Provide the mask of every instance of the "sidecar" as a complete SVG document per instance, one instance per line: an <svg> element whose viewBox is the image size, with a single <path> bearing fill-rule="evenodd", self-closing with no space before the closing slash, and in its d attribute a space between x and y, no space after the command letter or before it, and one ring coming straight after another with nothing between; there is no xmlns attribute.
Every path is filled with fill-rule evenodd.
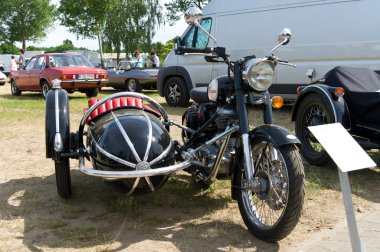
<svg viewBox="0 0 380 252"><path fill-rule="evenodd" d="M322 80L315 84L303 86L299 87L299 94L293 109L292 116L292 121L295 121L295 126L296 134L302 144L301 152L304 158L311 164L318 165L322 165L329 161L329 156L315 138L306 127L331 123L341 123L364 149L380 149L380 75L373 71L368 69L349 67L336 67L328 72Z"/></svg>
<svg viewBox="0 0 380 252"><path fill-rule="evenodd" d="M130 92L115 93L100 100L95 98L89 99L89 108L85 110L77 132L70 132L69 111L69 105L67 92L60 88L59 81L55 81L52 90L47 94L46 103L46 157L54 159L58 194L64 198L68 198L71 194L70 159L78 159L80 171L92 176L102 177L105 181L124 193L128 195L157 191L167 180L169 175L178 170L184 169L190 166L189 160L184 159L183 163L175 164L174 145L168 132L168 117L164 109L152 99L142 94ZM92 168L85 165L85 160L92 162Z"/></svg>

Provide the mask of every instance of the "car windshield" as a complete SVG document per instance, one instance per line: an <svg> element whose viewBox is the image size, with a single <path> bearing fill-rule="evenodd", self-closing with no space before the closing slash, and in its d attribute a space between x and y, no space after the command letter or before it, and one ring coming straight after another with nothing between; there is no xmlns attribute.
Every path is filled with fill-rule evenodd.
<svg viewBox="0 0 380 252"><path fill-rule="evenodd" d="M121 61L119 64L118 69L123 70L127 70L132 68L132 62L128 61Z"/></svg>
<svg viewBox="0 0 380 252"><path fill-rule="evenodd" d="M86 58L81 55L71 55L64 54L60 55L51 55L50 58L50 66L53 67L93 67L93 66Z"/></svg>

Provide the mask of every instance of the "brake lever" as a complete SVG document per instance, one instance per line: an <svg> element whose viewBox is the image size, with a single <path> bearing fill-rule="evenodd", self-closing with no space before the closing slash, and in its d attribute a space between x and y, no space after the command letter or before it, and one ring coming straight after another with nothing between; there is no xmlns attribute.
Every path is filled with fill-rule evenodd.
<svg viewBox="0 0 380 252"><path fill-rule="evenodd" d="M295 68L296 68L296 65L294 64L289 63L280 61L277 61L277 64L282 65L289 66Z"/></svg>

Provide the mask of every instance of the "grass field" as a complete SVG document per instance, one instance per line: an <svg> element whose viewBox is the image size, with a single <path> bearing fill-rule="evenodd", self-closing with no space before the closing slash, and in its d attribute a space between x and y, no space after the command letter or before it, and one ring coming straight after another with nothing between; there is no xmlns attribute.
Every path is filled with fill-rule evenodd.
<svg viewBox="0 0 380 252"><path fill-rule="evenodd" d="M100 179L90 177L79 172L75 160L71 162L73 190L73 197L68 200L61 200L56 193L53 161L45 159L44 134L45 103L40 93L26 93L19 97L12 97L8 84L0 89L0 165L2 172L0 179L0 243L5 250L60 250L65 249L76 250L101 251L125 249L132 251L142 250L147 251L210 251L219 248L224 251L284 251L290 248L297 248L297 244L308 239L321 230L332 228L344 214L337 171L335 167L316 167L305 164L306 184L305 207L299 224L289 237L276 244L265 243L255 238L248 233L241 219L236 203L230 199L230 181L218 181L208 189L204 190L190 183L190 177L182 171L171 178L165 186L159 191L143 197L125 197L102 183ZM379 204L380 200L379 168L371 170L364 170L351 173L350 178L355 206L370 212L374 204ZM75 93L70 96L70 109L71 131L76 131L88 99L82 94ZM276 123L284 126L294 132L294 123L290 121L291 107L287 106L274 112ZM145 93L160 102L175 121L179 122L185 109L168 107L162 98L154 91ZM249 111L253 126L262 123L260 109L254 108ZM377 150L369 153L378 164L380 155ZM180 130L172 130L172 139L179 139ZM103 90L98 97L103 97L113 92L113 90Z"/></svg>

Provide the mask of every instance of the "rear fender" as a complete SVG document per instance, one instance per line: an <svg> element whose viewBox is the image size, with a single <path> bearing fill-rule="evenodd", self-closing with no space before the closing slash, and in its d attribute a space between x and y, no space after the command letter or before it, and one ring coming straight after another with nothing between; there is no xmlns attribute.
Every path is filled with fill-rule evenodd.
<svg viewBox="0 0 380 252"><path fill-rule="evenodd" d="M62 142L62 149L60 152L68 153L70 150L70 129L69 114L68 95L66 91L62 89L55 89L50 91L49 91L46 97L46 103L45 126L45 136L46 154L46 158L55 158L55 154L56 152L54 148L55 140L57 133L59 134Z"/></svg>
<svg viewBox="0 0 380 252"><path fill-rule="evenodd" d="M295 121L299 107L301 103L308 95L313 94L318 94L321 99L325 105L329 106L333 114L334 122L336 123L340 123L346 128L350 128L349 112L343 97L336 97L331 93L335 91L335 87L331 87L321 84L316 85L310 85L304 88L298 96L293 108L292 115L292 121Z"/></svg>

